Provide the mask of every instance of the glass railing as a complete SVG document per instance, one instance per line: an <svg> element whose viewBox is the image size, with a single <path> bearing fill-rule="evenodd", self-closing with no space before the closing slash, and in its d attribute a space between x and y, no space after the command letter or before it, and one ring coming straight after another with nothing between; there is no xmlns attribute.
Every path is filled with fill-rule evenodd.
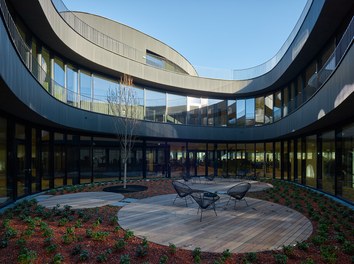
<svg viewBox="0 0 354 264"><path fill-rule="evenodd" d="M172 62L160 56L159 59L164 62L160 64L152 64L148 63L146 55L146 51L139 50L126 44L111 37L103 33L92 27L83 21L66 7L64 3L60 0L52 0L52 2L57 11L63 19L73 30L86 39L95 44L111 52L130 59L153 67L165 70L179 73L184 74L188 74L179 67Z"/></svg>
<svg viewBox="0 0 354 264"><path fill-rule="evenodd" d="M1 15L4 21L14 45L22 61L33 75L47 92L58 100L74 107L94 112L111 115L108 102L106 98L99 97L85 96L70 90L60 85L53 80L44 68L42 68L36 57L32 54L31 50L22 38L11 16L4 0L0 0ZM354 36L354 17L353 17L343 36L332 54L322 68L311 77L307 85L304 89L304 94L298 95L294 97L289 101L287 106L288 110L288 114L299 108L315 94L322 86L334 71L340 62L348 48L351 46ZM164 116L160 122L169 122L171 118L165 115L166 111L162 111ZM147 105L152 105L153 100L144 99ZM192 110L185 116L192 116L194 110ZM205 105L199 110L206 113ZM167 102L160 107L166 108ZM236 98L230 98L233 102ZM213 101L213 98L208 99ZM182 115L185 115L183 111ZM173 114L176 115L175 111ZM159 122L159 120L154 122Z"/></svg>

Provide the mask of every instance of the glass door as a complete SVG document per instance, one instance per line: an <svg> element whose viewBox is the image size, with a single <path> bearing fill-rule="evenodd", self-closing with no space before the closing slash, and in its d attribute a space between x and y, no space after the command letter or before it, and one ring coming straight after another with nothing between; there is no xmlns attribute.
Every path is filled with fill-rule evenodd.
<svg viewBox="0 0 354 264"><path fill-rule="evenodd" d="M29 163L26 159L26 147L24 143L19 143L19 141L16 145L16 173L17 197L20 197L28 194L29 192L29 178L31 175L31 170L28 166Z"/></svg>
<svg viewBox="0 0 354 264"><path fill-rule="evenodd" d="M188 156L189 154L189 173L191 177L198 177L205 176L206 174L206 151L202 151L190 150Z"/></svg>

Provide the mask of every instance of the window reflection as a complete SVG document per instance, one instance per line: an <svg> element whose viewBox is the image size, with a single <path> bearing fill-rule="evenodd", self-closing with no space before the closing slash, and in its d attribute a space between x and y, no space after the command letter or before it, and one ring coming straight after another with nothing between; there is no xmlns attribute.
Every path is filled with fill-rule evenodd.
<svg viewBox="0 0 354 264"><path fill-rule="evenodd" d="M66 78L67 98L67 103L73 106L78 106L77 103L78 101L77 97L78 93L78 76L77 69L70 65L68 65L66 69Z"/></svg>
<svg viewBox="0 0 354 264"><path fill-rule="evenodd" d="M274 121L281 119L282 115L282 107L281 109L282 102L281 91L279 91L274 94L274 107L273 111Z"/></svg>
<svg viewBox="0 0 354 264"><path fill-rule="evenodd" d="M265 97L265 124L272 123L273 121L273 94L271 94Z"/></svg>
<svg viewBox="0 0 354 264"><path fill-rule="evenodd" d="M228 100L228 106L227 110L228 120L228 126L235 126L236 124L236 100Z"/></svg>
<svg viewBox="0 0 354 264"><path fill-rule="evenodd" d="M245 122L246 126L254 126L255 122L255 99L253 98L249 99L246 99L246 120Z"/></svg>
<svg viewBox="0 0 354 264"><path fill-rule="evenodd" d="M185 124L186 122L187 99L187 97L185 96L181 96L172 94L168 94L167 97L167 114L166 121L170 123L179 124Z"/></svg>
<svg viewBox="0 0 354 264"><path fill-rule="evenodd" d="M264 123L264 104L264 97L257 97L255 103L255 124L258 125L263 125Z"/></svg>
<svg viewBox="0 0 354 264"><path fill-rule="evenodd" d="M146 106L145 119L150 121L161 122L165 122L166 106L166 94L164 93L149 90L145 90L146 99L145 97Z"/></svg>
<svg viewBox="0 0 354 264"><path fill-rule="evenodd" d="M118 85L118 82L115 82L102 76L99 76L95 75L91 78L93 78L93 97L94 99L92 103L92 110L98 112L108 114L108 111L109 107L107 101L107 95L110 93L108 92L117 89Z"/></svg>
<svg viewBox="0 0 354 264"><path fill-rule="evenodd" d="M237 115L236 116L237 120L236 122L237 126L244 126L245 124L245 100L243 99L241 99L236 101L236 111Z"/></svg>
<svg viewBox="0 0 354 264"><path fill-rule="evenodd" d="M82 71L80 73L80 107L87 110L91 110L92 91L91 84L92 83L91 79L91 75L89 73Z"/></svg>
<svg viewBox="0 0 354 264"><path fill-rule="evenodd" d="M335 135L334 131L329 131L331 132L324 133L322 136L322 182L323 190L330 193L334 194L334 190L335 168Z"/></svg>

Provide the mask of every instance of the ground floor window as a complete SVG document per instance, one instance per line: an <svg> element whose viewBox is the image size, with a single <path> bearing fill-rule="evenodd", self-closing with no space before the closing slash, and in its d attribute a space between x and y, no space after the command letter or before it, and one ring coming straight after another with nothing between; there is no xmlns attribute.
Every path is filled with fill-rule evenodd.
<svg viewBox="0 0 354 264"><path fill-rule="evenodd" d="M266 177L294 181L350 201L354 201L354 123L336 129L299 137L265 142L191 142L187 140L173 141L145 139L136 139L127 163L127 179L180 178L186 175L193 177L200 177L209 176L223 178L259 179ZM71 131L54 131L50 129L22 123L12 119L1 117L0 122L0 206L27 195L62 186L121 180L123 176L123 168L120 141L114 137L101 137L75 134Z"/></svg>

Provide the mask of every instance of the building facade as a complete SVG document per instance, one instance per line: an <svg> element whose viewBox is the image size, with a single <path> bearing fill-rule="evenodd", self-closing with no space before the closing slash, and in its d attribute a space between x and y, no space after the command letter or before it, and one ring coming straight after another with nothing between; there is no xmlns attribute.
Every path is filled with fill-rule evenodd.
<svg viewBox="0 0 354 264"><path fill-rule="evenodd" d="M220 177L274 178L295 182L324 192L349 202L354 203L354 50L352 46L354 33L354 3L350 0L309 0L295 28L278 53L270 60L259 66L242 71L233 71L233 80L202 78L185 58L169 46L141 32L105 18L85 13L68 11L60 0L1 0L0 46L0 207L27 195L62 186L120 179L122 175L121 149L114 123L114 117L107 101L108 92L122 85L120 81L123 76L129 76L133 82L128 84L137 97L135 108L139 113L134 147L128 161L128 178L180 177L184 174L195 176L213 175Z"/></svg>

